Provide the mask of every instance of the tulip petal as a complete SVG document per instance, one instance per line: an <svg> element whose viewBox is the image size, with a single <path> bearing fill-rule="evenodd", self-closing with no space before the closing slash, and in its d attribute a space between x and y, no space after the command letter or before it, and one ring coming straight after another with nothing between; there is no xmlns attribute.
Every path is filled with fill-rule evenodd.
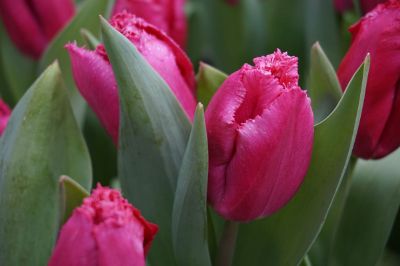
<svg viewBox="0 0 400 266"><path fill-rule="evenodd" d="M11 39L20 50L26 54L31 56L36 59L39 58L46 46L48 41L37 22L36 19L31 12L28 7L27 1L3 0L0 3L0 15L7 31Z"/></svg>
<svg viewBox="0 0 400 266"><path fill-rule="evenodd" d="M1 136L5 129L8 123L9 117L10 119L11 111L7 104L5 103L0 99L0 136Z"/></svg>
<svg viewBox="0 0 400 266"><path fill-rule="evenodd" d="M75 212L74 214L67 222L64 226L60 234L59 239L51 257L48 266L69 266L73 265L77 266L92 265L98 265L99 259L98 261L97 253L93 252L96 248L96 243L92 235L92 223L89 217L83 213Z"/></svg>
<svg viewBox="0 0 400 266"><path fill-rule="evenodd" d="M143 231L143 227L139 222L127 224L121 227L116 227L110 223L101 224L93 229L93 235L96 240L98 251L99 266L124 266L130 264L137 266L145 266L145 260L143 244L143 239L144 235ZM112 248L110 245L112 242Z"/></svg>
<svg viewBox="0 0 400 266"><path fill-rule="evenodd" d="M226 171L226 175L231 177L226 180L224 198L214 207L226 217L236 220L248 220L248 217L258 217L270 215L288 202L295 193L302 182L310 161L313 137L313 118L309 100L304 92L300 90L291 90L281 94L262 115L246 122L238 131L236 142L236 150ZM254 198L259 199L255 203Z"/></svg>
<svg viewBox="0 0 400 266"><path fill-rule="evenodd" d="M188 115L192 121L196 106L196 102L194 97L195 87L195 78L192 64L186 55L173 40L163 33L162 31L129 13L123 12L116 15L112 18L111 23L114 27L131 41L150 64L161 76L166 82L174 93Z"/></svg>
<svg viewBox="0 0 400 266"><path fill-rule="evenodd" d="M30 0L27 2L33 2L30 4L34 10L32 10L37 17L37 22L41 27L48 40L51 40L64 26L74 15L75 11L75 5L73 1L74 0Z"/></svg>
<svg viewBox="0 0 400 266"><path fill-rule="evenodd" d="M114 6L112 14L114 15L120 12L125 11L134 14L150 23L165 32L175 40L181 47L185 47L187 35L187 24L184 10L185 0L172 0L174 1L166 0L159 1L133 0L117 0Z"/></svg>
<svg viewBox="0 0 400 266"><path fill-rule="evenodd" d="M97 115L105 128L112 138L114 143L118 143L119 117L119 102L117 84L110 63L98 52L91 51L78 47L74 44L69 44L65 46L69 52L71 60L73 73L75 81L82 95Z"/></svg>
<svg viewBox="0 0 400 266"><path fill-rule="evenodd" d="M369 74L366 93L362 115L355 144L354 153L358 156L365 159L381 157L390 152L390 149L384 152L380 146L380 142L389 142L383 139L385 128L393 126L389 125L391 113L395 109L393 105L395 100L396 92L396 85L399 79L400 67L400 26L391 27L390 25L395 25L400 18L398 15L400 6L398 2L393 1L389 1L384 5L380 5L361 19L358 23L352 26L350 30L353 36L352 44L346 55L340 65L338 71L338 75L343 91L352 76L367 54L370 53L371 59L371 66ZM381 149L376 153L375 149Z"/></svg>

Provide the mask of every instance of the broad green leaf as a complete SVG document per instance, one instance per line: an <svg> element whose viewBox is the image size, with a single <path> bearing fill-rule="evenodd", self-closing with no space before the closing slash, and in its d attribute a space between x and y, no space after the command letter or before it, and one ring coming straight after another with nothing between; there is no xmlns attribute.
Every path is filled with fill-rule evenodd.
<svg viewBox="0 0 400 266"><path fill-rule="evenodd" d="M211 266L207 237L208 236L207 217L207 190L208 168L208 149L204 116L203 106L199 104L196 111L192 129L183 159L181 168L179 174L173 209L172 222L172 229L174 249L177 262L178 265L187 266L195 265L202 266Z"/></svg>
<svg viewBox="0 0 400 266"><path fill-rule="evenodd" d="M325 221L322 229L313 245L308 254L312 261L314 265L327 265L329 260L329 254L331 251L333 245L335 234L339 225L340 221L343 211L346 200L348 195L351 183L351 178L353 171L358 159L352 156L347 167L346 172L336 193L328 214Z"/></svg>
<svg viewBox="0 0 400 266"><path fill-rule="evenodd" d="M381 160L371 161L359 160L355 168L349 194L335 239L333 249L328 260L330 265L357 265L372 266L377 264L381 257L388 239L400 205L400 169L399 165L400 155L400 149L394 153Z"/></svg>
<svg viewBox="0 0 400 266"><path fill-rule="evenodd" d="M160 77L140 54L132 43L113 28L103 18L102 23L104 35L104 43L114 71L118 85L120 97L120 123L118 165L118 173L121 183L122 191L129 201L139 208L147 219L159 225L160 230L149 254L149 260L152 265L176 265L173 251L171 229L173 203L179 171L191 128L188 118L165 81Z"/></svg>
<svg viewBox="0 0 400 266"><path fill-rule="evenodd" d="M60 192L61 208L62 212L60 217L61 217L62 224L66 222L73 212L74 209L82 204L84 198L89 196L89 192L80 185L75 181L67 176L61 176L59 180L60 188Z"/></svg>
<svg viewBox="0 0 400 266"><path fill-rule="evenodd" d="M0 72L1 70L6 83L1 86L0 90L2 95L10 106L15 105L29 87L35 78L37 64L36 62L24 55L19 51L9 38L4 28L0 22Z"/></svg>
<svg viewBox="0 0 400 266"><path fill-rule="evenodd" d="M235 257L234 265L259 265L260 261L267 265L297 265L305 255L318 234L326 217L334 196L347 166L352 150L362 108L369 65L368 57L352 79L345 93L335 109L327 118L315 127L314 145L311 163L304 181L299 191L288 205L272 216L247 224L242 224L240 228Z"/></svg>
<svg viewBox="0 0 400 266"><path fill-rule="evenodd" d="M89 31L98 34L100 27L98 20L99 15L105 15L109 4L109 0L85 0L78 12L68 25L52 40L39 63L39 70L42 71L52 62L57 59L59 61L62 73L67 86L70 90L70 97L74 112L79 124L82 125L85 113L86 106L85 102L75 87L69 56L67 51L64 47L67 43L75 41L79 44L84 44L83 39L80 32L82 28L84 28Z"/></svg>
<svg viewBox="0 0 400 266"><path fill-rule="evenodd" d="M308 84L308 90L312 103L314 114L314 118L317 123L326 118L326 116L330 114L337 104L341 97L342 93L341 88L334 69L318 42L312 46L311 53L311 60Z"/></svg>
<svg viewBox="0 0 400 266"><path fill-rule="evenodd" d="M73 115L66 91L62 84L61 75L58 64L54 63L48 68L29 89L14 109L6 130L0 141L0 260L2 265L46 265L56 239L60 219L59 201L60 197L59 188L59 176L64 175L74 176L76 182L88 190L91 185L91 167L89 155L85 144Z"/></svg>
<svg viewBox="0 0 400 266"><path fill-rule="evenodd" d="M211 66L207 64L201 62L200 65L199 71L196 78L197 80L197 94L198 100L206 106L207 106L212 97L217 90L227 77L226 74Z"/></svg>

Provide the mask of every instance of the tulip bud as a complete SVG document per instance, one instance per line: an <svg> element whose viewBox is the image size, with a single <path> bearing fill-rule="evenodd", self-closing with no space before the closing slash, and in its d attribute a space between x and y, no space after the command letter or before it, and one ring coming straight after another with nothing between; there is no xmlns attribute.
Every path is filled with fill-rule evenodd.
<svg viewBox="0 0 400 266"><path fill-rule="evenodd" d="M0 16L11 39L20 50L25 54L35 59L38 59L50 41L58 32L73 16L75 12L75 6L73 0L1 0L0 3Z"/></svg>
<svg viewBox="0 0 400 266"><path fill-rule="evenodd" d="M218 213L228 220L247 221L268 216L280 209L293 197L303 180L309 165L312 151L313 135L313 115L309 99L306 93L298 85L297 59L277 50L274 54L254 59L255 66L245 65L239 70L228 77L218 90L211 100L205 114L209 147L209 167L208 200Z"/></svg>
<svg viewBox="0 0 400 266"><path fill-rule="evenodd" d="M10 119L11 111L9 107L8 107L6 103L4 103L0 98L0 136L2 135L8 123L9 117Z"/></svg>
<svg viewBox="0 0 400 266"><path fill-rule="evenodd" d="M112 18L111 23L113 27L123 34L135 45L138 50L167 83L181 104L189 118L192 120L196 106L194 94L195 88L195 78L192 64L186 55L170 38L153 26L127 12L123 12L116 15ZM119 102L117 84L109 61L103 45L99 45L95 51L91 51L78 47L74 44L65 45L69 52L72 63L73 76L79 90L90 106L98 116L103 125L116 143L118 142L119 117Z"/></svg>
<svg viewBox="0 0 400 266"><path fill-rule="evenodd" d="M125 10L130 13L142 18L153 25L162 30L175 40L181 47L185 47L187 35L187 23L184 10L185 0L150 0L146 1L140 0L116 0L112 13L115 14L119 13Z"/></svg>
<svg viewBox="0 0 400 266"><path fill-rule="evenodd" d="M121 266L130 265L145 266L145 256L158 229L156 225L148 222L142 217L139 211L135 208L125 199L121 195L119 191L98 185L90 197L86 198L81 206L75 209L72 215L65 224L60 233L59 238L49 262L48 266L95 266L99 265L108 266Z"/></svg>
<svg viewBox="0 0 400 266"><path fill-rule="evenodd" d="M400 146L400 102L399 92L400 88L400 1L389 1L384 4L380 4L372 11L366 15L357 23L350 28L352 35L352 41L349 49L338 69L338 76L343 90L345 89L351 78L368 53L370 54L371 62L367 84L365 99L357 136L354 148L354 154L362 158L369 159L376 159L387 155L396 149Z"/></svg>

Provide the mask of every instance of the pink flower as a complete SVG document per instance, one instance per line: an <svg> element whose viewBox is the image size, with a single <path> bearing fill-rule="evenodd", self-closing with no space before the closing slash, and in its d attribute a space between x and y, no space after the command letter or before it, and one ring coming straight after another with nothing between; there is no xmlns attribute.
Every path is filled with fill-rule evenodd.
<svg viewBox="0 0 400 266"><path fill-rule="evenodd" d="M367 159L375 159L383 157L395 150L400 146L400 102L399 92L400 88L400 1L389 1L384 4L379 5L372 11L366 15L357 23L350 28L352 35L352 43L346 55L340 65L337 73L343 90L345 89L351 78L368 53L370 53L371 63L367 84L366 93L363 110L356 140L354 150L355 155Z"/></svg>
<svg viewBox="0 0 400 266"><path fill-rule="evenodd" d="M8 121L11 115L11 111L7 104L5 103L0 99L0 136L2 135L8 123Z"/></svg>
<svg viewBox="0 0 400 266"><path fill-rule="evenodd" d="M35 59L38 59L48 44L64 25L74 16L75 8L73 0L0 0L0 16L11 39L20 50L27 55Z"/></svg>
<svg viewBox="0 0 400 266"><path fill-rule="evenodd" d="M145 256L158 229L156 225L148 222L142 217L139 211L130 204L121 195L119 191L98 185L90 197L86 198L81 206L75 209L72 215L65 224L62 229L55 248L49 262L48 266L95 266L99 265L106 266L121 266L130 265L145 266Z"/></svg>
<svg viewBox="0 0 400 266"><path fill-rule="evenodd" d="M213 97L206 111L206 121L209 146L209 173L208 196L209 201L218 213L228 220L247 221L271 215L285 205L294 195L303 181L311 158L313 138L313 115L309 99L304 91L298 85L297 58L289 56L278 49L274 54L254 59L255 66L245 65L239 70L228 77Z"/></svg>
<svg viewBox="0 0 400 266"><path fill-rule="evenodd" d="M185 47L187 35L187 23L184 11L185 0L116 0L113 11L113 15L125 10L136 15L137 16L142 18L153 25L162 30L175 40L181 47Z"/></svg>
<svg viewBox="0 0 400 266"><path fill-rule="evenodd" d="M186 112L189 118L192 119L195 111L196 103L194 95L195 91L195 78L192 64L186 55L170 38L153 26L127 12L123 12L116 15L112 18L111 23L117 30L123 34L131 41L150 64L161 76L166 81ZM118 142L119 117L119 102L117 84L109 61L103 45L99 45L95 51L90 51L86 49L77 47L75 44L65 45L69 52L72 63L72 67L74 78L78 88L83 96L99 118L103 125L116 143Z"/></svg>

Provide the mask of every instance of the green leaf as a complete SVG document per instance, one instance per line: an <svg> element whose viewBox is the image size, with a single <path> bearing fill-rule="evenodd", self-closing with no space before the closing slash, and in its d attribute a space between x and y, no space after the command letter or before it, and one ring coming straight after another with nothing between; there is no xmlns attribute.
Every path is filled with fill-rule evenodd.
<svg viewBox="0 0 400 266"><path fill-rule="evenodd" d="M36 62L24 55L19 51L9 38L0 22L0 68L3 73L6 84L2 85L1 92L7 103L13 106L15 105L29 87L35 78L37 64Z"/></svg>
<svg viewBox="0 0 400 266"><path fill-rule="evenodd" d="M48 68L29 89L14 109L6 130L0 141L0 260L2 265L46 265L56 239L60 219L59 200L59 176L66 174L75 177L77 182L88 190L91 184L91 167L89 155L85 144L73 115L66 91L62 84L61 75L58 64L54 63Z"/></svg>
<svg viewBox="0 0 400 266"><path fill-rule="evenodd" d="M341 217L348 194L351 183L351 178L353 171L358 159L352 156L347 167L346 172L342 179L341 183L336 193L327 217L325 221L322 229L313 245L308 254L312 260L315 265L327 265L329 261L329 254L332 248L336 232L340 222Z"/></svg>
<svg viewBox="0 0 400 266"><path fill-rule="evenodd" d="M89 197L89 192L75 181L69 177L64 175L60 177L59 181L60 187L61 209L62 210L61 219L62 223L66 222L73 212L74 209L82 204L84 198Z"/></svg>
<svg viewBox="0 0 400 266"><path fill-rule="evenodd" d="M79 44L84 44L84 42L80 32L82 28L84 28L93 33L99 33L100 27L98 20L99 15L105 15L109 4L109 0L87 0L82 5L82 6L78 12L68 25L52 40L42 57L39 63L39 70L42 71L52 62L57 59L59 61L65 82L70 90L70 97L74 112L79 124L82 125L84 118L86 106L85 102L75 87L69 56L67 51L64 47L67 43L75 41Z"/></svg>
<svg viewBox="0 0 400 266"><path fill-rule="evenodd" d="M371 161L359 160L355 168L349 194L335 239L333 249L327 265L376 265L381 257L388 239L400 205L400 169L399 165L400 155L400 149L394 153L381 160Z"/></svg>
<svg viewBox="0 0 400 266"><path fill-rule="evenodd" d="M121 107L118 164L118 173L124 195L141 210L144 216L151 221L159 225L160 230L149 254L149 260L152 265L175 265L171 231L172 227L172 210L178 175L191 127L188 118L167 84L140 54L132 43L113 28L103 18L102 22L105 46L115 74L119 90Z"/></svg>
<svg viewBox="0 0 400 266"><path fill-rule="evenodd" d="M304 181L299 191L288 205L272 216L247 224L242 224L239 231L238 241L235 257L234 265L259 265L260 261L269 265L297 265L305 255L318 234L326 217L334 196L347 166L352 150L362 108L369 65L369 57L355 74L342 98L333 112L323 121L315 127L314 145L311 163Z"/></svg>
<svg viewBox="0 0 400 266"><path fill-rule="evenodd" d="M197 95L199 102L203 103L205 107L206 107L214 94L224 81L227 77L227 75L219 70L207 64L201 62L198 74L196 78L197 80Z"/></svg>
<svg viewBox="0 0 400 266"><path fill-rule="evenodd" d="M83 40L88 48L88 49L93 50L97 49L96 48L100 43L99 39L95 36L89 31L85 29L81 29L81 35L83 39Z"/></svg>
<svg viewBox="0 0 400 266"><path fill-rule="evenodd" d="M342 95L341 87L337 78L336 73L333 67L318 42L312 46L311 53L311 60L308 89L309 94L312 101L312 105L314 113L314 118L316 122L320 122L328 116L336 106Z"/></svg>
<svg viewBox="0 0 400 266"><path fill-rule="evenodd" d="M193 265L204 266L211 265L207 237L208 232L207 221L207 190L208 168L208 149L204 116L203 106L199 104L196 111L192 129L179 174L173 209L172 222L172 229L174 249L177 262L178 265L187 266Z"/></svg>

